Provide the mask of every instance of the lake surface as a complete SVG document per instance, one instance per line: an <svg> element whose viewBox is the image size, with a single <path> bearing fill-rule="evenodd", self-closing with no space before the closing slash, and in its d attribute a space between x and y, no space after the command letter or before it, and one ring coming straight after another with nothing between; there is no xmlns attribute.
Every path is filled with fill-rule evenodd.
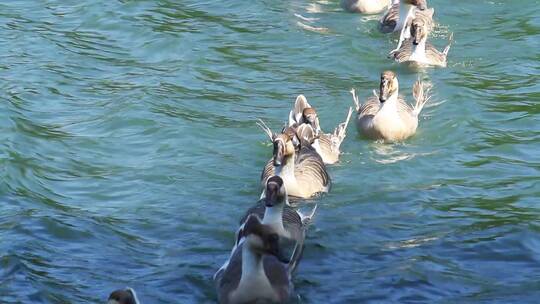
<svg viewBox="0 0 540 304"><path fill-rule="evenodd" d="M142 303L213 303L216 299L211 276L228 257L239 217L258 199L260 171L271 155L270 143L254 122L261 117L276 131L281 127L297 94L304 94L318 110L324 130L329 131L342 121L352 101L349 90L354 87L363 100L377 87L381 70L390 69L397 71L402 93L411 100L411 86L418 77L432 83L434 96L422 115L417 135L401 144L383 144L361 139L351 123L340 163L329 168L334 185L330 193L318 199L319 210L308 237L304 256L294 281L301 303L539 303L540 283L540 1L431 0L439 24L431 41L442 49L450 32L455 35L447 69L413 70L385 58L398 39L376 31L377 17L343 13L337 1L99 1L3 1L0 5L0 303L104 303L110 291L129 285L137 290Z"/></svg>

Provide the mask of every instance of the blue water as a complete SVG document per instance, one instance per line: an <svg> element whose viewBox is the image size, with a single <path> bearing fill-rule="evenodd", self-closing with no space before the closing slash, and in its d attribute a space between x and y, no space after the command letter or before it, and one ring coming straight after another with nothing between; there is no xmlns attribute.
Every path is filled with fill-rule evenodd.
<svg viewBox="0 0 540 304"><path fill-rule="evenodd" d="M331 193L320 198L317 217L309 232L304 256L294 280L301 303L537 303L540 296L540 147L540 2L535 0L499 1L430 1L439 24L431 41L442 49L450 32L455 34L447 68L418 71L391 62L384 55L395 46L397 38L376 31L377 17L343 13L338 1L68 1L10 1L0 3L0 303L104 303L110 291L129 285L137 290L142 303L214 303L216 298L211 276L229 256L238 219L259 198L259 175L272 150L263 132L254 123L260 117L276 130L281 127L297 94L304 94L318 110L324 131L342 121L352 100L348 91L354 87L363 100L377 87L380 71L390 68L398 73L401 90L410 101L412 84L419 77L433 84L434 97L424 111L417 135L401 144L381 144L360 138L351 123L340 164L329 168L334 184Z"/></svg>

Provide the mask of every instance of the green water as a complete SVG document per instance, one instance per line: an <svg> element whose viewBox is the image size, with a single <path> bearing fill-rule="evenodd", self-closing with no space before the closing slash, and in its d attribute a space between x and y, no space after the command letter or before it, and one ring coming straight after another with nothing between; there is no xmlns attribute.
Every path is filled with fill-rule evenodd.
<svg viewBox="0 0 540 304"><path fill-rule="evenodd" d="M403 93L410 98L412 83L420 76L434 85L434 96L422 115L418 135L401 144L380 144L359 138L353 125L349 126L340 164L329 168L334 184L331 193L320 198L318 214L307 240L305 254L294 281L301 303L539 303L540 283L540 1L501 1L430 1L439 24L432 41L441 48L452 31L455 39L446 69L411 70L387 60L384 55L395 46L396 37L382 35L376 30L377 18L344 13L336 1L40 1L5 1L0 6L0 303L104 303L109 292L128 285L136 289L143 303L213 303L216 298L211 278L230 253L238 218L259 198L259 174L272 151L256 120L261 117L274 129L281 127L297 94L304 94L319 112L323 129L330 130L343 119L352 100L348 91L354 87L363 100L377 87L380 71L390 69L397 71Z"/></svg>

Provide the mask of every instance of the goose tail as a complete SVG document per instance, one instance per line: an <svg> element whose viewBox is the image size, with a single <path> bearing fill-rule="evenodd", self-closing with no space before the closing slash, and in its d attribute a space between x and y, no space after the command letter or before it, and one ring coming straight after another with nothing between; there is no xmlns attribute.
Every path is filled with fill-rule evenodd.
<svg viewBox="0 0 540 304"><path fill-rule="evenodd" d="M292 276L298 265L298 263L301 259L303 254L304 247L304 243L302 239L302 241L298 242L295 247L293 252L288 266L288 270L289 276ZM317 203L309 213L305 214L297 211L301 218L302 224L304 227L304 232L312 222L317 209Z"/></svg>
<svg viewBox="0 0 540 304"><path fill-rule="evenodd" d="M449 42L448 44L443 51L444 56L446 57L450 49L451 45L453 41L453 33L451 33L449 38Z"/></svg>
<svg viewBox="0 0 540 304"><path fill-rule="evenodd" d="M339 124L333 132L332 141L333 148L339 150L339 148L346 136L346 130L350 120L352 113L352 107L349 107L349 110L345 121Z"/></svg>
<svg viewBox="0 0 540 304"><path fill-rule="evenodd" d="M315 205L311 211L312 212L310 212L306 214L298 211L299 214L302 222L302 225L307 227L309 225L313 222L313 219L318 207L316 203Z"/></svg>
<svg viewBox="0 0 540 304"><path fill-rule="evenodd" d="M291 278L297 267L300 260L301 260L303 253L304 246L304 242L302 241L297 243L295 247L289 263L288 264L288 272L289 278Z"/></svg>
<svg viewBox="0 0 540 304"><path fill-rule="evenodd" d="M424 106L431 98L430 92L431 90L431 84L419 80L414 84L413 91L413 96L416 102L415 107L414 105L413 111L416 116L418 116L422 110Z"/></svg>
<svg viewBox="0 0 540 304"><path fill-rule="evenodd" d="M305 96L301 94L302 95L298 95L295 101L293 109L290 111L289 116L289 124L287 125L291 126L295 124L296 123L300 123L300 120L302 116L303 110L306 108L311 108L311 106L308 102Z"/></svg>
<svg viewBox="0 0 540 304"><path fill-rule="evenodd" d="M357 95L356 94L356 93L354 88L350 90L351 96L352 94L353 101L355 108L356 111L359 111L361 106Z"/></svg>

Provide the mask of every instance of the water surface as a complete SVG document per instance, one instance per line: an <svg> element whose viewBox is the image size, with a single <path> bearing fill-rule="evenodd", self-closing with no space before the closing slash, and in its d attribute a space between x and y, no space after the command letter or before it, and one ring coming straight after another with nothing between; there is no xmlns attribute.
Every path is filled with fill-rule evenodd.
<svg viewBox="0 0 540 304"><path fill-rule="evenodd" d="M412 84L419 77L433 83L434 97L422 116L417 136L401 144L379 144L360 138L351 124L341 162L329 170L334 183L331 193L319 199L319 212L308 237L304 258L294 281L302 303L533 303L540 297L540 59L540 4L537 0L497 1L431 0L439 23L432 41L442 49L450 32L455 36L447 69L412 70L384 58L396 43L396 37L382 35L376 30L377 18L343 13L337 1L3 1L0 7L0 303L103 303L111 290L129 285L137 290L143 303L214 303L216 298L211 277L229 255L238 219L259 195L259 173L272 152L267 139L254 122L261 117L274 129L280 129L297 94L303 93L318 110L323 128L328 131L344 118L352 100L348 91L354 87L364 99L378 86L379 72L388 68L398 72L402 93L410 98Z"/></svg>

